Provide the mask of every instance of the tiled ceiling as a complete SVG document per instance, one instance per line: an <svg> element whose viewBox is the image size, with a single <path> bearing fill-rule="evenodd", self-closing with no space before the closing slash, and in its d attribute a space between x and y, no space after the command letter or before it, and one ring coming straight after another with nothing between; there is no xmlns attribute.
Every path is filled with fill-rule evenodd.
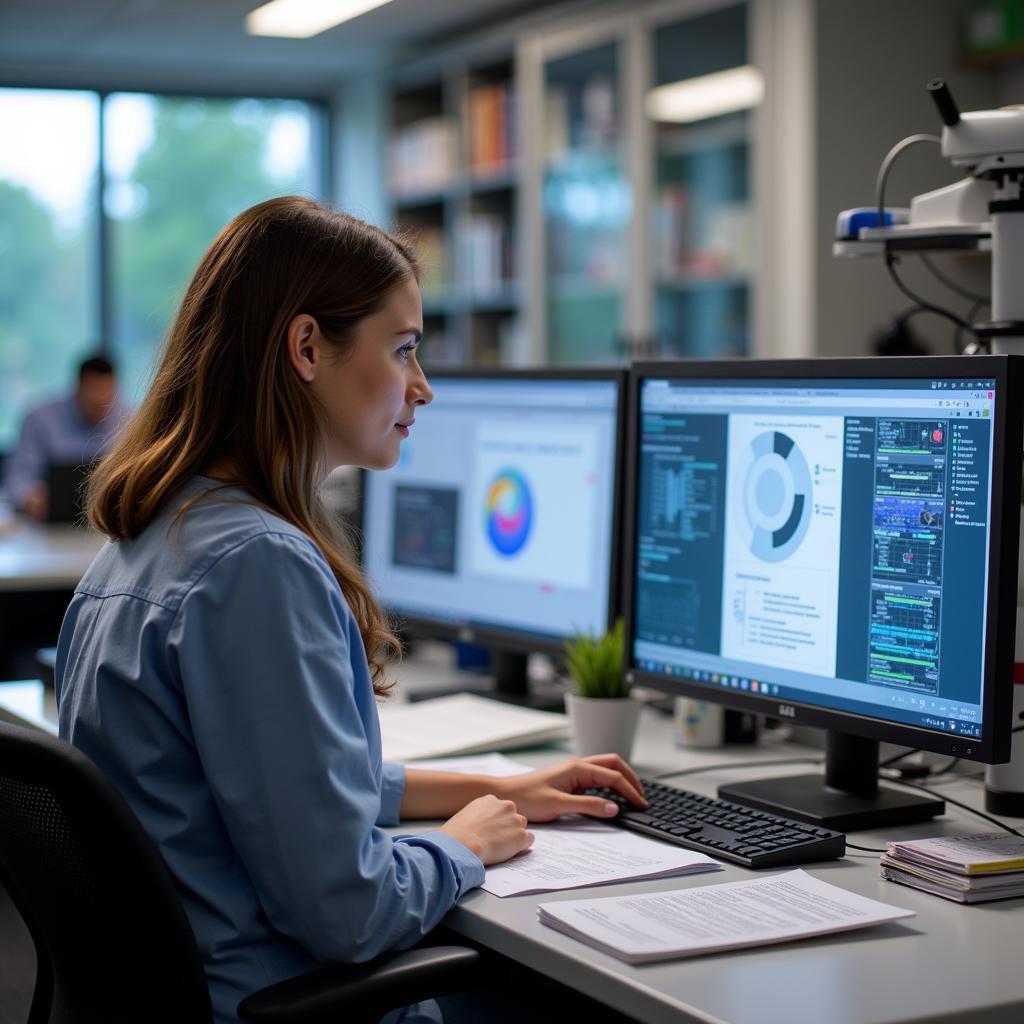
<svg viewBox="0 0 1024 1024"><path fill-rule="evenodd" d="M534 0L396 0L307 40L252 37L244 32L244 16L262 0L0 0L0 84L119 85L128 87L135 83L218 83L266 81L268 89L287 84L296 89L320 90L386 59L390 53L429 44L549 4Z"/></svg>

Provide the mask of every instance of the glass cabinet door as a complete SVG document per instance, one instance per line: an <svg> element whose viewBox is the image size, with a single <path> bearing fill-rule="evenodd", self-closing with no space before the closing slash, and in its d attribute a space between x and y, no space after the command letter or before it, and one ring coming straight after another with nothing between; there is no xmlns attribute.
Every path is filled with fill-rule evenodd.
<svg viewBox="0 0 1024 1024"><path fill-rule="evenodd" d="M631 211L631 194L623 154L623 114L620 43L615 41L545 59L543 69L543 136L541 142L541 179L545 273L545 311L549 358L552 363L607 362L623 358L621 344L624 292L627 280L626 237Z"/></svg>
<svg viewBox="0 0 1024 1024"><path fill-rule="evenodd" d="M750 186L752 125L748 109L728 110L728 91L756 88L759 73L748 67L747 4L739 4L652 27L653 91L647 96L647 113L653 122L654 152L651 232L656 347L664 355L708 356L743 355L749 352L752 272L754 257L753 221Z"/></svg>

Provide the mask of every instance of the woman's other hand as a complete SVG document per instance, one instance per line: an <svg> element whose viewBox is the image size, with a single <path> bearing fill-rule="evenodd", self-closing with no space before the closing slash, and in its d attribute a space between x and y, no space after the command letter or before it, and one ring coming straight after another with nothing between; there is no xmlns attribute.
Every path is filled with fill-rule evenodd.
<svg viewBox="0 0 1024 1024"><path fill-rule="evenodd" d="M441 831L459 840L477 856L485 866L502 862L529 848L534 840L534 836L526 830L527 817L519 813L513 800L489 794L473 800L441 826Z"/></svg>

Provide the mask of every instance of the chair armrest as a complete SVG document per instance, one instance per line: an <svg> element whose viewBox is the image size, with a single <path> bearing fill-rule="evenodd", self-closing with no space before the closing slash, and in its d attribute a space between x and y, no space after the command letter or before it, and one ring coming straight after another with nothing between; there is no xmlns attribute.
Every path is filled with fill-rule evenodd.
<svg viewBox="0 0 1024 1024"><path fill-rule="evenodd" d="M239 1004L238 1013L243 1020L255 1024L315 1024L344 1020L349 1024L364 1020L375 1024L388 1011L428 998L477 987L485 983L488 972L483 957L477 950L462 946L436 946L383 955L368 963L352 965L329 964L312 972L269 986L250 995Z"/></svg>

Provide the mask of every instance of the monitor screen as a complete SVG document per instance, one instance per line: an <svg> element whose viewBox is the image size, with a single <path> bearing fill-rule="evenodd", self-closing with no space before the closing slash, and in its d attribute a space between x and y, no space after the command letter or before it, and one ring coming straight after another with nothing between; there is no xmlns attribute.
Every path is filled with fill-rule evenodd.
<svg viewBox="0 0 1024 1024"><path fill-rule="evenodd" d="M615 371L557 372L505 371L489 374L432 374L433 404L420 410L397 465L390 471L364 474L363 519L364 566L380 600L415 627L479 634L481 639L506 639L542 649L557 646L576 631L604 632L614 612L610 605L615 570L617 470L624 375Z"/></svg>
<svg viewBox="0 0 1024 1024"><path fill-rule="evenodd" d="M680 682L682 691L774 715L785 714L827 726L882 738L927 747L926 736L947 738L934 748L981 756L993 739L989 688L995 678L991 605L997 594L999 523L1004 522L1002 449L995 427L1009 405L997 361L909 360L827 360L797 364L810 374L784 377L785 365L753 362L693 373L661 365L638 376L632 459L636 459L632 582L631 667L649 682ZM1011 565L1016 575L1016 520Z"/></svg>

